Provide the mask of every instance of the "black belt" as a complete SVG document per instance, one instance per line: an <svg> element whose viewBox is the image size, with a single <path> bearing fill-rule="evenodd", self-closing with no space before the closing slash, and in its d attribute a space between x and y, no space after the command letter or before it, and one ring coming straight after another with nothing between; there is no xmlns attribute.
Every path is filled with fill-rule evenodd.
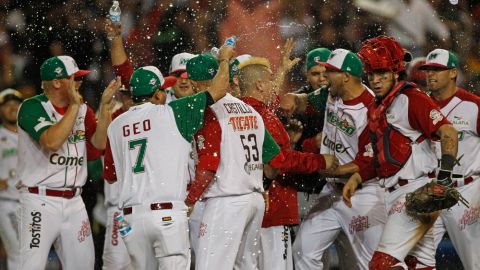
<svg viewBox="0 0 480 270"><path fill-rule="evenodd" d="M150 206L151 211L158 210L172 209L173 207L173 203L169 202L164 202L162 203L152 203ZM123 214L126 215L132 214L133 210L133 208L131 207L127 207L123 208Z"/></svg>

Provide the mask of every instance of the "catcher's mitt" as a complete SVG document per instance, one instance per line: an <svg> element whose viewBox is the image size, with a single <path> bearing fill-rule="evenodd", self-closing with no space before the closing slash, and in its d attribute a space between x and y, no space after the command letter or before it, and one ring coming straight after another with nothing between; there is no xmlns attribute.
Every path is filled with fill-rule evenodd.
<svg viewBox="0 0 480 270"><path fill-rule="evenodd" d="M468 208L468 201L454 188L438 184L434 182L431 182L406 195L406 203L405 205L407 213L415 216L419 214L426 214L441 210L450 208L459 202L463 204Z"/></svg>

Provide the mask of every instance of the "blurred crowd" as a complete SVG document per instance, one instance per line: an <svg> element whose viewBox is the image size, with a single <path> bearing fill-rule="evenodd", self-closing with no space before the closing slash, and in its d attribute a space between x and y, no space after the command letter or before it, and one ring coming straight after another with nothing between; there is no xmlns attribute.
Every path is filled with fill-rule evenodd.
<svg viewBox="0 0 480 270"><path fill-rule="evenodd" d="M404 47L409 48L415 57L421 57L434 48L439 47L457 52L462 62L461 84L469 89L480 89L480 3L473 0L460 1L420 0L365 0L331 1L298 0L294 1L236 0L121 0L123 34L129 55L135 67L150 64L159 67L162 72L167 72L171 57L177 53L185 51L197 53L208 51L226 37L234 33L238 36L238 54L247 53L268 57L275 67L280 61L280 45L290 36L297 42L292 55L304 58L306 52L315 47L344 48L357 51L362 40L384 33L391 35L401 42ZM0 0L0 89L11 87L18 89L27 97L40 92L39 66L47 57L64 54L73 56L81 67L93 71L84 83L83 90L85 99L95 108L98 102L99 90L114 76L108 56L108 40L103 29L105 20L112 2L108 0L32 1ZM299 83L304 81L303 66L299 65L290 75L291 90L296 89Z"/></svg>

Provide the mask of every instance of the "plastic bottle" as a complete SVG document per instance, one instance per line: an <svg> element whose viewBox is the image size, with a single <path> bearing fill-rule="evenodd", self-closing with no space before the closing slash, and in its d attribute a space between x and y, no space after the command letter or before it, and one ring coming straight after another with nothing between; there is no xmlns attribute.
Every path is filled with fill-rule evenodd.
<svg viewBox="0 0 480 270"><path fill-rule="evenodd" d="M114 0L112 5L109 11L109 17L111 21L115 24L118 24L120 21L121 10L120 8L119 1L115 0Z"/></svg>
<svg viewBox="0 0 480 270"><path fill-rule="evenodd" d="M235 46L237 39L235 35L233 35L225 40L224 45L231 46ZM215 58L218 59L219 52L219 48L215 47L214 47L210 50L210 54Z"/></svg>
<svg viewBox="0 0 480 270"><path fill-rule="evenodd" d="M128 235L132 230L131 226L130 225L124 218L122 214L119 214L116 218L118 222L118 230L122 238Z"/></svg>

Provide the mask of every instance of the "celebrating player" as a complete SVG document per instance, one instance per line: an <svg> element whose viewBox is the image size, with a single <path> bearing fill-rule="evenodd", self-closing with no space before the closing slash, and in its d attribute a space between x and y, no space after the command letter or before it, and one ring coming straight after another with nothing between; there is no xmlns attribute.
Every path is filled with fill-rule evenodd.
<svg viewBox="0 0 480 270"><path fill-rule="evenodd" d="M432 181L437 162L434 151L430 148L430 139L440 138L441 150L440 172L436 182L448 184L451 176L447 172L451 172L456 163L457 149L457 132L431 99L412 84L404 81L405 61L408 56L396 41L389 37L381 36L364 42L358 54L365 66L369 83L375 94L376 100L369 109L369 130L372 135L372 145L374 153L374 166L367 166L350 178L343 191L344 200L351 206L353 192L360 183L377 176L381 185L387 189L385 197L387 206L388 218L378 246L369 265L371 269L391 269L396 266L404 266L403 261L412 269L435 269L435 251L432 226L437 216L426 216L421 219L409 216L405 210L406 194Z"/></svg>
<svg viewBox="0 0 480 270"><path fill-rule="evenodd" d="M153 257L157 260L159 269L186 269L189 264L189 246L188 239L187 208L184 202L188 175L188 161L191 141L194 133L202 126L205 108L224 96L228 85L228 61L233 52L231 46L223 46L220 50L221 65L209 91L174 101L165 106L166 94L163 89L174 83L174 81L167 82L156 67L149 66L138 69L134 72L130 81L133 99L135 103L129 110L115 119L108 131L109 142L105 157L105 177L109 182L120 181L120 204L126 221L131 225L132 231L124 238L134 269L151 269ZM164 248L157 248L160 244ZM115 175L110 171L115 170Z"/></svg>
<svg viewBox="0 0 480 270"><path fill-rule="evenodd" d="M107 141L106 130L110 121L113 95L120 85L120 80L112 81L102 94L98 124L92 110L86 105L75 87L74 76L79 70L75 60L68 56L51 57L43 63L40 71L44 93L26 100L21 105L18 116L19 134L19 158L18 169L20 181L16 185L21 190L20 199L21 206L19 231L20 237L21 269L41 269L45 267L50 247L54 244L64 269L94 269L94 252L90 226L84 203L79 195L87 177L87 160L99 158L101 152L86 147L89 143L98 149L104 149Z"/></svg>
<svg viewBox="0 0 480 270"><path fill-rule="evenodd" d="M19 241L17 231L18 223L16 213L19 206L19 191L14 187L17 180L17 158L18 152L17 148L18 144L17 115L19 106L23 99L21 95L18 91L11 89L5 89L0 94L0 117L2 125L0 128L0 217L0 237L5 247L7 255L7 269L17 269L19 261Z"/></svg>
<svg viewBox="0 0 480 270"><path fill-rule="evenodd" d="M442 49L437 49L430 52L426 59L426 63L418 68L425 71L427 80L427 90L431 92L432 97L441 109L441 111L459 132L458 139L458 155L457 164L454 168L452 174L453 185L471 204L469 209L461 205L442 211L434 226L435 243L437 247L446 230L452 241L465 269L480 269L480 257L477 249L480 243L478 235L480 231L480 222L470 222L471 218L477 214L480 208L480 202L477 197L480 186L478 172L480 172L480 161L477 157L480 150L480 98L456 86L459 64L457 56L452 52ZM441 160L441 144L437 141L435 145L438 160Z"/></svg>

